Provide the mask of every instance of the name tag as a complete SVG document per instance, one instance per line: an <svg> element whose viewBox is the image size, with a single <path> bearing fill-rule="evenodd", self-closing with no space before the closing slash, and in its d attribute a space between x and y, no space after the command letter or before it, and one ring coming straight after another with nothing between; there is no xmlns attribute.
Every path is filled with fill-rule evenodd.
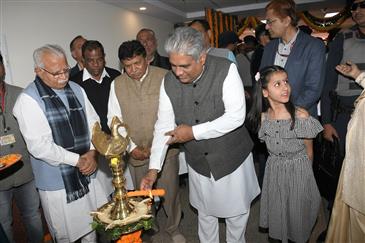
<svg viewBox="0 0 365 243"><path fill-rule="evenodd" d="M5 135L0 137L0 146L3 146L13 144L17 141L16 140L14 134L8 134L10 135Z"/></svg>

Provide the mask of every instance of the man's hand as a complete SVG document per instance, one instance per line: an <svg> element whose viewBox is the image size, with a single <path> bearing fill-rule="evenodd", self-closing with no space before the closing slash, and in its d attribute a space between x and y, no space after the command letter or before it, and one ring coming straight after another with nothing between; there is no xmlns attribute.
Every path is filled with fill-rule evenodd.
<svg viewBox="0 0 365 243"><path fill-rule="evenodd" d="M87 152L79 157L79 160L76 166L77 166L82 174L87 175L94 173L97 168L97 161L96 159L97 153L95 150L91 150Z"/></svg>
<svg viewBox="0 0 365 243"><path fill-rule="evenodd" d="M187 125L186 125L183 124L178 126L173 130L165 133L166 136L171 136L167 143L167 144L182 143L187 142L194 139L193 130L192 132L192 127Z"/></svg>
<svg viewBox="0 0 365 243"><path fill-rule="evenodd" d="M156 169L149 169L147 173L142 179L140 185L140 190L152 190L152 187L155 182L157 178L157 174L158 174Z"/></svg>
<svg viewBox="0 0 365 243"><path fill-rule="evenodd" d="M140 160L142 161L148 159L150 155L150 148L146 148L138 146L136 148L132 150L130 154L132 158L136 160Z"/></svg>
<svg viewBox="0 0 365 243"><path fill-rule="evenodd" d="M335 128L330 124L325 124L324 126L323 124L324 132L323 130L323 135L325 139L331 142L333 142L333 136L337 138L339 138L338 134Z"/></svg>

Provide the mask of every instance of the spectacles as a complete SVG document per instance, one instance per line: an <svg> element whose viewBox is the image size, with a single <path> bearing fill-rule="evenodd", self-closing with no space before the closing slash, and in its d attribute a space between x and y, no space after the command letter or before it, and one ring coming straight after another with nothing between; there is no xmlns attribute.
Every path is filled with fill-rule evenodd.
<svg viewBox="0 0 365 243"><path fill-rule="evenodd" d="M40 67L43 70L51 75L55 78L57 78L63 75L69 75L70 69L70 67L68 67L62 70L63 71L56 72L54 73L49 71L44 68Z"/></svg>
<svg viewBox="0 0 365 243"><path fill-rule="evenodd" d="M356 11L358 7L362 8L363 10L365 7L365 1L361 1L363 2L353 3L351 6L351 11Z"/></svg>
<svg viewBox="0 0 365 243"><path fill-rule="evenodd" d="M277 19L269 20L270 19L266 20L266 25L267 25L271 26L273 23L277 21Z"/></svg>

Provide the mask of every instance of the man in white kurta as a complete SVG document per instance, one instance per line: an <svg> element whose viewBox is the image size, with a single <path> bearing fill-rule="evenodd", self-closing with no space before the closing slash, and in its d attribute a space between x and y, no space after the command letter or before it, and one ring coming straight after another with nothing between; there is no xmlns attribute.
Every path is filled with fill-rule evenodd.
<svg viewBox="0 0 365 243"><path fill-rule="evenodd" d="M97 114L88 100L86 94L78 85L68 81L68 73L69 69L64 52L60 47L53 45L45 45L34 52L36 80L29 85L19 97L14 107L13 112L18 121L20 129L31 155L31 160L36 183L40 195L42 206L49 230L54 240L58 242L73 242L81 238L81 242L96 242L96 237L91 227L92 218L89 212L95 210L106 202L111 192L110 181L106 182L104 177L97 171L96 153L89 140L84 142L90 146L89 151L83 154L72 152L68 149L56 144L54 134L50 126L50 122L46 115L47 105L40 95L37 83L43 82L43 86L51 89L59 99L70 115L70 100L65 91L66 86L80 104L80 110L87 119L76 121L83 124L90 140L92 128L95 122L99 121ZM79 195L74 199L70 201L60 171L61 165L68 165L78 169L81 174L90 178L87 191L84 195Z"/></svg>
<svg viewBox="0 0 365 243"><path fill-rule="evenodd" d="M250 203L260 192L255 172L251 153L252 143L246 130L243 126L245 115L245 103L243 86L235 64L231 63L225 59L207 55L201 33L189 27L178 28L172 36L166 42L165 47L172 65L172 71L166 75L161 87L159 104L158 119L155 125L154 138L151 151L149 170L141 183L141 189L149 189L156 180L157 173L161 170L168 145L176 143L181 143L187 159L189 176L190 202L198 211L199 223L199 238L201 242L219 242L218 218L225 218L227 226L226 237L228 242L245 242L244 236L250 208Z"/></svg>

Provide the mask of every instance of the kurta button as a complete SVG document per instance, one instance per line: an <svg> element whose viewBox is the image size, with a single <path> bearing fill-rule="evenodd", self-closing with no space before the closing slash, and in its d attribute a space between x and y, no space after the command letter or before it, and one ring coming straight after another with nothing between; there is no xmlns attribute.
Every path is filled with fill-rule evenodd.
<svg viewBox="0 0 365 243"><path fill-rule="evenodd" d="M276 142L276 144L279 144L279 142Z"/></svg>
<svg viewBox="0 0 365 243"><path fill-rule="evenodd" d="M197 123L199 123L199 120L197 119L194 121Z"/></svg>
<svg viewBox="0 0 365 243"><path fill-rule="evenodd" d="M204 155L207 156L208 154L208 152L205 152Z"/></svg>
<svg viewBox="0 0 365 243"><path fill-rule="evenodd" d="M194 104L197 105L200 103L197 101L195 101Z"/></svg>
<svg viewBox="0 0 365 243"><path fill-rule="evenodd" d="M280 156L282 153L279 153Z"/></svg>
<svg viewBox="0 0 365 243"><path fill-rule="evenodd" d="M274 131L277 133L278 133L278 131Z"/></svg>
<svg viewBox="0 0 365 243"><path fill-rule="evenodd" d="M195 84L193 84L194 89L197 85Z"/></svg>

